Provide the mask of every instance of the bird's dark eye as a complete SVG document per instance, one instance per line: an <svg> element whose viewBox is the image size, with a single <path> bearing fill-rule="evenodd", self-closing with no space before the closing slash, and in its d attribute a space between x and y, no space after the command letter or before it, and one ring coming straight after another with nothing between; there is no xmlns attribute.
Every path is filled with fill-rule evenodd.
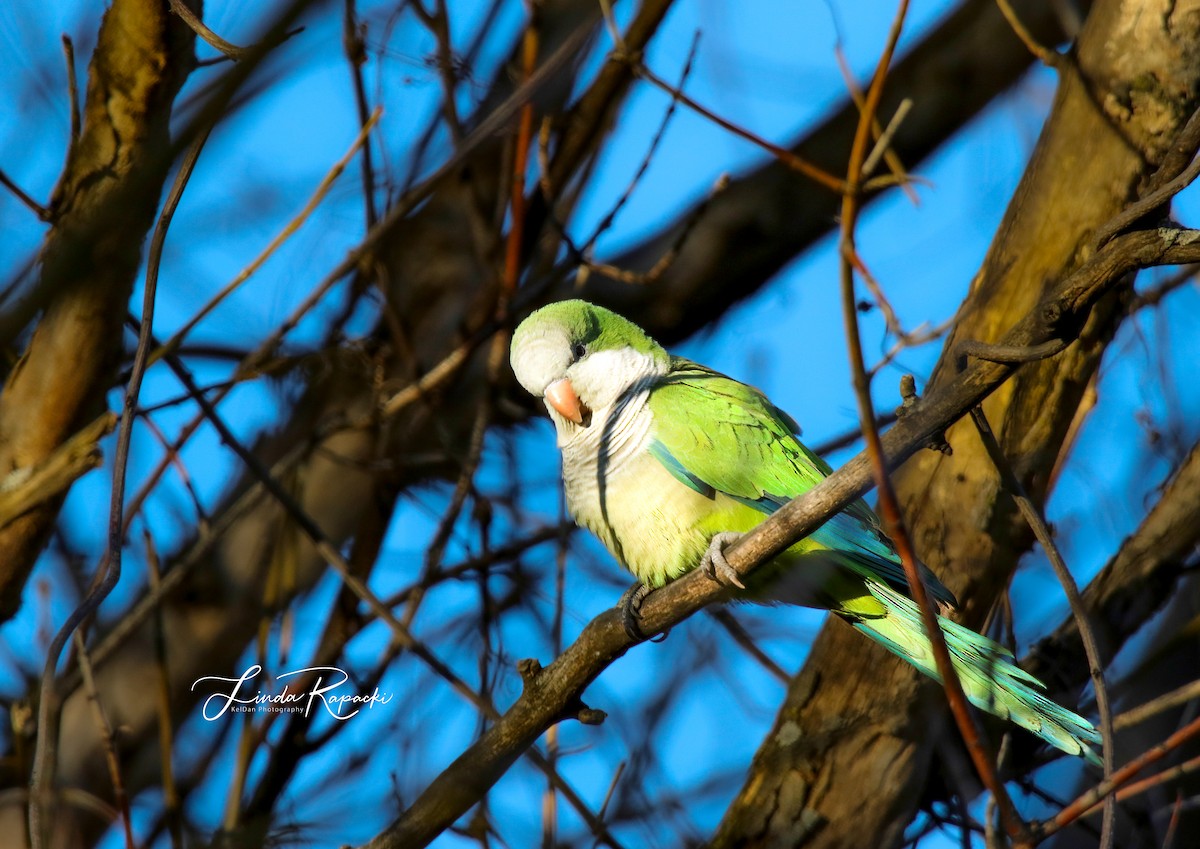
<svg viewBox="0 0 1200 849"><path fill-rule="evenodd" d="M587 352L586 346L582 343L576 343L573 347L572 352L575 360L578 360L585 356Z"/></svg>

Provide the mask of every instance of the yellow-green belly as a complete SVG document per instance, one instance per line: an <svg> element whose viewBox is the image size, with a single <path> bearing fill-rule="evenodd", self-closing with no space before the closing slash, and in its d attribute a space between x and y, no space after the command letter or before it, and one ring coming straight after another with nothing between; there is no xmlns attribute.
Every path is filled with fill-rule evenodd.
<svg viewBox="0 0 1200 849"><path fill-rule="evenodd" d="M651 455L645 454L626 462L618 472L608 475L608 485L601 494L600 488L580 482L567 486L568 504L577 521L596 535L623 566L649 587L659 587L697 566L713 535L724 531L747 532L767 518L766 514L720 493L710 497L696 491L677 480ZM789 555L797 555L820 547L806 539L789 550Z"/></svg>

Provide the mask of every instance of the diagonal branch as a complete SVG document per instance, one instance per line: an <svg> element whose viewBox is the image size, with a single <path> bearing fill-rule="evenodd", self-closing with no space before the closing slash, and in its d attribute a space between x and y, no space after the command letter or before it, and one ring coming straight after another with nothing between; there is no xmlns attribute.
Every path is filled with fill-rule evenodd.
<svg viewBox="0 0 1200 849"><path fill-rule="evenodd" d="M1114 557L1102 568L1083 593L1083 604L1089 612L1103 659L1112 658L1127 638L1137 632L1170 598L1182 569L1193 560L1200 540L1200 443L1195 445L1164 489L1162 495L1134 533L1126 539ZM1076 692L1086 682L1088 665L1083 640L1072 617L1032 647L1022 666L1045 682L1051 691L1062 693Z"/></svg>

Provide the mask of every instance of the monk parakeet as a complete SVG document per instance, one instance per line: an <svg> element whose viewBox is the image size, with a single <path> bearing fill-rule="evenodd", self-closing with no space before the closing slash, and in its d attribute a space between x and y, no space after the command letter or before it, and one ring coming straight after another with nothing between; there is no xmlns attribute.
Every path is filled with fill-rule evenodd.
<svg viewBox="0 0 1200 849"><path fill-rule="evenodd" d="M543 401L556 428L568 507L577 523L594 533L639 582L625 598L628 625L644 595L698 566L720 581L742 587L751 600L792 603L829 610L929 676L939 678L917 605L911 600L901 562L875 514L859 499L818 530L748 577L745 588L722 554L723 547L830 474L831 468L797 439L797 423L754 388L691 361L671 355L636 325L608 310L578 299L549 305L531 314L513 333L510 363L521 386ZM1100 739L1090 722L1043 697L1043 684L1015 665L1004 647L946 618L938 619L966 694L977 707L1015 722L1065 752L1099 762L1091 747ZM922 566L928 592L946 613L956 604L953 594Z"/></svg>

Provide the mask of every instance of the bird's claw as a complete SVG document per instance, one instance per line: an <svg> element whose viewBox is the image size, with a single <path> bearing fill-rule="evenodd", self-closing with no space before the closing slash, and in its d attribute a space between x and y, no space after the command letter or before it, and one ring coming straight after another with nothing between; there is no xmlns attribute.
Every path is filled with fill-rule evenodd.
<svg viewBox="0 0 1200 849"><path fill-rule="evenodd" d="M639 582L627 589L619 601L617 606L621 613L623 626L626 633L632 640L641 641L646 639L640 627L640 609L645 599L654 589Z"/></svg>
<svg viewBox="0 0 1200 849"><path fill-rule="evenodd" d="M709 578L725 586L733 586L744 590L745 586L737 572L728 562L724 554L724 548L742 538L743 533L731 532L722 532L713 536L710 541L709 546L701 560L700 567Z"/></svg>

